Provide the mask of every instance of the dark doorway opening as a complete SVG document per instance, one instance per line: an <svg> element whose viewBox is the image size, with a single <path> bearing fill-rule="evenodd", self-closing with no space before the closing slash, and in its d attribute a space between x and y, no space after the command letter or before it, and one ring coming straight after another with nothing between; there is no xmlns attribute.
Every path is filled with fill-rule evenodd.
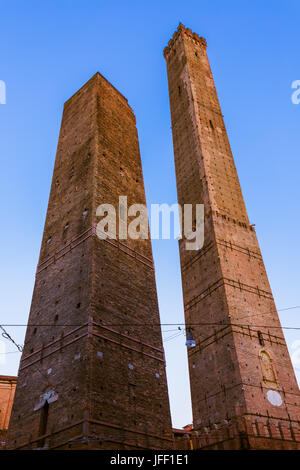
<svg viewBox="0 0 300 470"><path fill-rule="evenodd" d="M39 430L39 436L41 436L41 438L38 443L39 448L40 447L44 447L45 443L45 435L47 430L47 426L49 411L49 405L47 401L46 401L44 405L41 409L40 419Z"/></svg>

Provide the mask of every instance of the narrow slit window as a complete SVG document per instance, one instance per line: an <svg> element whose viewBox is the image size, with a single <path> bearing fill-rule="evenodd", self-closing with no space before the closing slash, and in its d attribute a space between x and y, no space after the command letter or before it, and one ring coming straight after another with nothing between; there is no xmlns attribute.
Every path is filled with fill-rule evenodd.
<svg viewBox="0 0 300 470"><path fill-rule="evenodd" d="M257 334L258 334L258 338L260 345L264 346L264 342L263 335L261 331L258 331Z"/></svg>

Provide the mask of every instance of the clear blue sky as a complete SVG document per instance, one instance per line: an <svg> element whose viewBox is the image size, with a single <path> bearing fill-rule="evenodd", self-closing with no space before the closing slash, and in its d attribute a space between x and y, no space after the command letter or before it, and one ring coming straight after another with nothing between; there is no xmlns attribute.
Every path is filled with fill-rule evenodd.
<svg viewBox="0 0 300 470"><path fill-rule="evenodd" d="M300 78L299 62L299 33L300 3L295 1L157 1L28 1L0 2L1 19L0 38L0 79L7 83L7 104L0 107L1 207L2 218L1 243L1 306L0 323L27 323L53 168L63 103L98 70L127 97L136 114L147 198L148 203L176 203L176 192L166 68L162 52L180 21L207 39L209 56L251 223L255 223L265 263L278 308L300 305L299 278L300 263L299 246L299 171L299 136L300 106L291 103L291 82ZM182 322L183 313L177 241L153 241L161 318L162 322ZM184 336L165 342L170 397L174 425L179 427L191 421L189 390ZM16 375L20 353L0 355L0 374ZM299 309L279 312L283 325L300 327ZM300 331L285 331L290 350L296 359L295 341L300 340ZM23 343L25 328L8 328L9 333L19 342ZM15 351L14 346L6 342L6 353ZM296 366L300 370L300 357ZM163 333L166 338L173 333Z"/></svg>

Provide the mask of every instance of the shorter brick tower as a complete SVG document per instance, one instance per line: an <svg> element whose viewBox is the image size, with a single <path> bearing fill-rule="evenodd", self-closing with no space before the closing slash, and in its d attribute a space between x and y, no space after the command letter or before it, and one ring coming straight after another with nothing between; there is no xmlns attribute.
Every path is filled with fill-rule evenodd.
<svg viewBox="0 0 300 470"><path fill-rule="evenodd" d="M217 95L206 51L206 41L181 24L164 52L167 63L178 198L180 204L204 204L205 213L204 246L198 251L185 250L185 239L179 241L186 326L191 330L197 345L188 352L194 427L194 446L209 449L239 449L243 448L260 449L296 449L299 444L300 394L277 313L254 228L249 222Z"/></svg>
<svg viewBox="0 0 300 470"><path fill-rule="evenodd" d="M100 221L95 212L100 204L111 204L118 210L119 196L128 196L128 207L134 203L146 204L135 116L126 99L98 72L73 96L65 103L48 208L24 348L19 369L18 382L8 436L8 449L48 448L53 449L169 449L173 447L169 404L151 245L150 239L99 239L96 235L96 225ZM118 220L124 216L120 209Z"/></svg>

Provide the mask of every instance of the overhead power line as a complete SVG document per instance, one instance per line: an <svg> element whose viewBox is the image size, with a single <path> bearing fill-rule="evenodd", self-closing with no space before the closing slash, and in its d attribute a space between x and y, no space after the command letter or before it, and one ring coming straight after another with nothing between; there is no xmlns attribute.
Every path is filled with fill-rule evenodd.
<svg viewBox="0 0 300 470"><path fill-rule="evenodd" d="M161 331L164 333L176 331L176 333L164 339L164 343L180 336L184 334L187 326L190 328L196 326L233 326L249 328L264 328L273 329L296 330L300 330L300 327L275 325L259 325L235 323L231 322L227 323L223 322L210 322L188 323L188 326L185 322L171 323L159 323L118 323L102 324L103 327L121 326L122 327L126 326L139 327L154 327L175 326L178 328ZM12 342L17 348L19 353L23 351L23 347L15 342L9 333L5 329L5 327L54 327L52 326L61 327L80 327L84 324L60 324L56 323L34 324L4 324L0 325L0 329L2 330L2 337ZM280 309L277 311L285 311L300 308L300 305L298 305ZM268 312L255 314L250 316L262 315L274 312L274 309ZM7 353L0 353L3 354L13 353L12 351Z"/></svg>
<svg viewBox="0 0 300 470"><path fill-rule="evenodd" d="M227 323L223 322L212 322L190 323L189 321L188 325L189 327L198 326L236 326L248 328L248 327L261 328L279 329L294 330L300 330L300 327L269 325L259 324L261 325L245 324L235 323L231 322ZM118 326L125 327L123 326L142 327L140 326L146 327L173 326L187 326L187 323L116 323L107 323L100 326L107 327ZM2 324L3 327L51 327L55 326L60 327L77 327L84 326L84 324Z"/></svg>
<svg viewBox="0 0 300 470"><path fill-rule="evenodd" d="M257 327L290 329L295 330L300 330L300 327L277 326L271 325L259 325L234 323L216 322L201 322L197 323L189 323L188 326L210 326L208 325L217 326L224 326L229 325L247 327L252 326ZM32 323L8 324L2 323L0 326L5 327L48 327L52 326L63 327L67 326L78 327L84 325L81 323L73 323L65 324L54 322L56 323L42 323L36 324ZM158 322L156 323L115 323L103 324L103 326L162 326L186 326L186 322L168 323L162 323ZM274 309L266 312L261 312L254 314L249 313L250 318L260 315L260 316L277 311L285 311L295 309L299 309L300 305L299 305L289 307L275 310ZM248 314L237 319L239 320L248 316Z"/></svg>
<svg viewBox="0 0 300 470"><path fill-rule="evenodd" d="M10 341L16 346L20 353L21 352L23 351L23 347L15 342L12 338L4 328L4 327L0 325L0 329L2 330L2 337Z"/></svg>

